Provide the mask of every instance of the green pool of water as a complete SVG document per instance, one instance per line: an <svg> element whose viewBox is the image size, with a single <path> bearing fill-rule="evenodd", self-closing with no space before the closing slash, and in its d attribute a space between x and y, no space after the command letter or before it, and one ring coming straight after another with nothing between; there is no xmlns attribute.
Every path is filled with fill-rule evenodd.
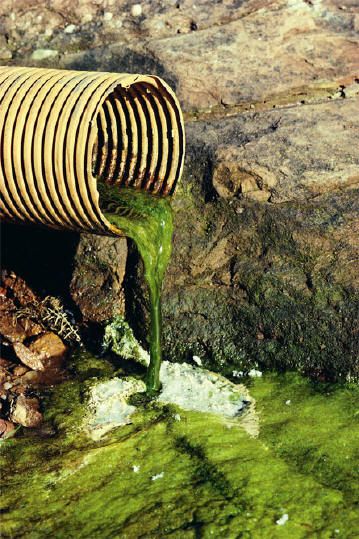
<svg viewBox="0 0 359 539"><path fill-rule="evenodd" d="M252 439L242 428L230 426L222 419L213 415L183 411L172 406L159 406L155 401L140 407L133 417L133 423L114 430L102 440L95 442L88 439L80 429L86 410L87 388L99 378L105 379L113 375L114 369L110 361L93 359L89 368L89 354L83 353L77 377L54 389L48 397L46 417L48 426L40 432L19 433L17 438L7 440L1 445L2 475L1 517L2 537L103 538L249 538L355 538L359 529L358 502L358 408L359 392L357 387L315 385L296 374L268 374L249 382L260 418L260 436Z"/></svg>

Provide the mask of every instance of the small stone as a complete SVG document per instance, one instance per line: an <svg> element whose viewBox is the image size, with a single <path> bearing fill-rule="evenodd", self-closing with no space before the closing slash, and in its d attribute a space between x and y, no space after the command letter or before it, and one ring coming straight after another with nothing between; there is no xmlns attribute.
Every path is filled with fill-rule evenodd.
<svg viewBox="0 0 359 539"><path fill-rule="evenodd" d="M12 422L2 419L0 419L0 438L4 439L5 438L9 437L10 434L14 432L15 428L15 426Z"/></svg>
<svg viewBox="0 0 359 539"><path fill-rule="evenodd" d="M276 521L277 526L278 525L284 525L288 520L289 519L288 514L285 514L280 518Z"/></svg>
<svg viewBox="0 0 359 539"><path fill-rule="evenodd" d="M5 359L1 358L0 359L0 368L6 369L8 370L13 364L9 361Z"/></svg>
<svg viewBox="0 0 359 539"><path fill-rule="evenodd" d="M29 369L27 367L20 365L16 367L15 368L13 372L14 376L18 377L24 375Z"/></svg>
<svg viewBox="0 0 359 539"><path fill-rule="evenodd" d="M202 366L202 361L199 356L194 355L192 359L193 359L193 360L198 366Z"/></svg>
<svg viewBox="0 0 359 539"><path fill-rule="evenodd" d="M5 382L3 385L4 389L7 390L11 389L13 386L14 385L10 382Z"/></svg>
<svg viewBox="0 0 359 539"><path fill-rule="evenodd" d="M9 373L4 369L2 368L0 368L0 384L3 384L6 380L7 378Z"/></svg>
<svg viewBox="0 0 359 539"><path fill-rule="evenodd" d="M262 377L262 372L258 370L254 369L251 369L248 374L249 376L254 378L257 377Z"/></svg>
<svg viewBox="0 0 359 539"><path fill-rule="evenodd" d="M58 51L57 50L49 49L37 49L32 53L31 58L32 60L39 61L46 59L53 58L57 56L58 55Z"/></svg>
<svg viewBox="0 0 359 539"><path fill-rule="evenodd" d="M90 23L93 19L93 18L92 14L88 13L87 13L85 14L84 14L81 20L82 24Z"/></svg>
<svg viewBox="0 0 359 539"><path fill-rule="evenodd" d="M69 34L71 34L75 32L77 28L76 25L72 24L68 25L64 28L64 33Z"/></svg>
<svg viewBox="0 0 359 539"><path fill-rule="evenodd" d="M133 465L132 468L134 473L138 473L140 470L140 466L136 465Z"/></svg>
<svg viewBox="0 0 359 539"><path fill-rule="evenodd" d="M134 17L138 17L142 15L142 8L141 4L134 4L131 9L131 15Z"/></svg>
<svg viewBox="0 0 359 539"><path fill-rule="evenodd" d="M0 36L0 60L10 60L12 57L12 53L9 49L7 45L7 42L5 36L1 35Z"/></svg>
<svg viewBox="0 0 359 539"><path fill-rule="evenodd" d="M39 333L40 326L27 319L17 319L15 315L16 309L13 300L2 295L0 298L0 334L12 343L24 341L26 337L30 337Z"/></svg>
<svg viewBox="0 0 359 539"><path fill-rule="evenodd" d="M21 385L17 385L12 388L12 392L17 395L25 395L27 388L23 385L19 384Z"/></svg>
<svg viewBox="0 0 359 539"><path fill-rule="evenodd" d="M28 367L36 371L42 371L61 367L62 364L67 352L67 348L59 337L52 332L48 332L40 336L27 347L22 343L14 343L14 350L20 360Z"/></svg>
<svg viewBox="0 0 359 539"><path fill-rule="evenodd" d="M5 290L10 292L11 297L13 297L19 302L21 306L26 306L30 303L38 301L38 297L25 281L25 280L12 271L8 271L4 270L1 275L3 284L5 288Z"/></svg>
<svg viewBox="0 0 359 539"><path fill-rule="evenodd" d="M31 352L38 355L43 365L43 369L54 368L60 368L67 353L67 347L55 333L51 332L47 332L39 337L30 344L29 348Z"/></svg>
<svg viewBox="0 0 359 539"><path fill-rule="evenodd" d="M44 370L44 367L40 357L35 353L34 353L27 347L22 343L14 343L14 350L17 356L21 361L25 365L32 369L36 371L40 371Z"/></svg>
<svg viewBox="0 0 359 539"><path fill-rule="evenodd" d="M246 193L245 196L247 199L255 200L254 201L262 203L268 201L271 195L271 193L267 191L263 190L257 190L255 191L251 191Z"/></svg>
<svg viewBox="0 0 359 539"><path fill-rule="evenodd" d="M39 425L42 421L42 415L39 409L39 402L37 398L28 398L22 395L20 395L17 399L13 410L11 414L11 420L15 423L17 423L25 427L35 427Z"/></svg>
<svg viewBox="0 0 359 539"><path fill-rule="evenodd" d="M103 16L104 21L107 22L111 21L113 17L113 13L109 12L105 12Z"/></svg>
<svg viewBox="0 0 359 539"><path fill-rule="evenodd" d="M290 405L291 404L291 400L287 400L285 403L286 405Z"/></svg>
<svg viewBox="0 0 359 539"><path fill-rule="evenodd" d="M164 472L162 472L160 473L155 475L150 478L152 479L150 480L155 481L164 477Z"/></svg>
<svg viewBox="0 0 359 539"><path fill-rule="evenodd" d="M246 175L243 179L241 183L241 191L242 193L246 193L257 190L258 188L255 178L251 177L250 175Z"/></svg>

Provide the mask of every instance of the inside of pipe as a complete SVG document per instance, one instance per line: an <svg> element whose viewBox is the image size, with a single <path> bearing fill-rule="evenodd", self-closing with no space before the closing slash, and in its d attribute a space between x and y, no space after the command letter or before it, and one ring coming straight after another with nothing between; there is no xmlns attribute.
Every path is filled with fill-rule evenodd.
<svg viewBox="0 0 359 539"><path fill-rule="evenodd" d="M127 88L118 86L105 100L97 116L97 138L93 150L93 173L100 181L138 189L143 189L152 193L165 195L172 194L180 172L183 153L183 133L178 108L172 97L164 88L160 89L146 82L137 82Z"/></svg>

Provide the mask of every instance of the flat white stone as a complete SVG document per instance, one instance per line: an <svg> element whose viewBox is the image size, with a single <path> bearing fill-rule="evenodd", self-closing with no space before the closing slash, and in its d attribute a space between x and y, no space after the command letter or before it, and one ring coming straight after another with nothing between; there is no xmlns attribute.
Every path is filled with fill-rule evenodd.
<svg viewBox="0 0 359 539"><path fill-rule="evenodd" d="M228 426L233 426L237 424L242 427L252 436L258 436L258 419L254 409L254 401L249 395L246 386L234 384L218 374L188 364L171 363L164 361L161 367L161 374L162 390L157 400L165 404L174 404L186 411L191 411L215 414L227 420L231 420ZM131 417L137 408L127 402L132 394L145 392L145 385L143 381L132 378L122 379L116 377L111 380L99 383L91 388L89 398L89 413L85 420L85 428L92 439L97 440L114 428L131 423ZM180 414L176 414L175 418L177 421L181 420Z"/></svg>
<svg viewBox="0 0 359 539"><path fill-rule="evenodd" d="M235 384L220 375L195 365L184 363L172 363L165 361L161 364L160 377L162 389L157 399L158 403L178 405L182 410L214 414L225 419L228 427L239 426L246 430L248 434L255 437L259 432L259 424L258 417L255 411L255 401L249 394L247 388L241 384ZM131 423L131 417L136 410L135 406L128 404L127 400L132 394L146 392L146 387L143 381L132 378L121 379L115 378L108 381L99 383L90 390L89 401L89 414L85 421L85 427L92 439L98 439L113 428ZM105 332L104 345L123 358L136 360L146 367L149 362L149 354L143 349L135 338L131 329L125 321L117 320L107 326ZM175 421L181 421L181 414L175 414ZM257 376L261 375L260 371L255 371Z"/></svg>

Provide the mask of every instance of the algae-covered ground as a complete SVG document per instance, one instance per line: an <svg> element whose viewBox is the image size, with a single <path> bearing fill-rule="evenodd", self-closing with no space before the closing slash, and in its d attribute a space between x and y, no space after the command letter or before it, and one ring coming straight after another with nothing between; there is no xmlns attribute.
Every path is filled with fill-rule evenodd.
<svg viewBox="0 0 359 539"><path fill-rule="evenodd" d="M111 538L237 538L274 538L333 537L354 538L359 528L358 504L358 386L314 384L296 374L269 374L248 381L250 393L254 397L260 420L259 438L251 437L242 429L214 415L184 411L171 405L140 404L132 419L132 424L117 428L95 443L81 429L87 413L86 400L91 386L98 381L121 375L121 370L111 357L96 359L82 352L75 377L52 390L47 399L45 426L38 432L18 432L16 437L5 441L1 448L2 470L2 537ZM143 373L140 367L129 365L133 375L140 377Z"/></svg>

